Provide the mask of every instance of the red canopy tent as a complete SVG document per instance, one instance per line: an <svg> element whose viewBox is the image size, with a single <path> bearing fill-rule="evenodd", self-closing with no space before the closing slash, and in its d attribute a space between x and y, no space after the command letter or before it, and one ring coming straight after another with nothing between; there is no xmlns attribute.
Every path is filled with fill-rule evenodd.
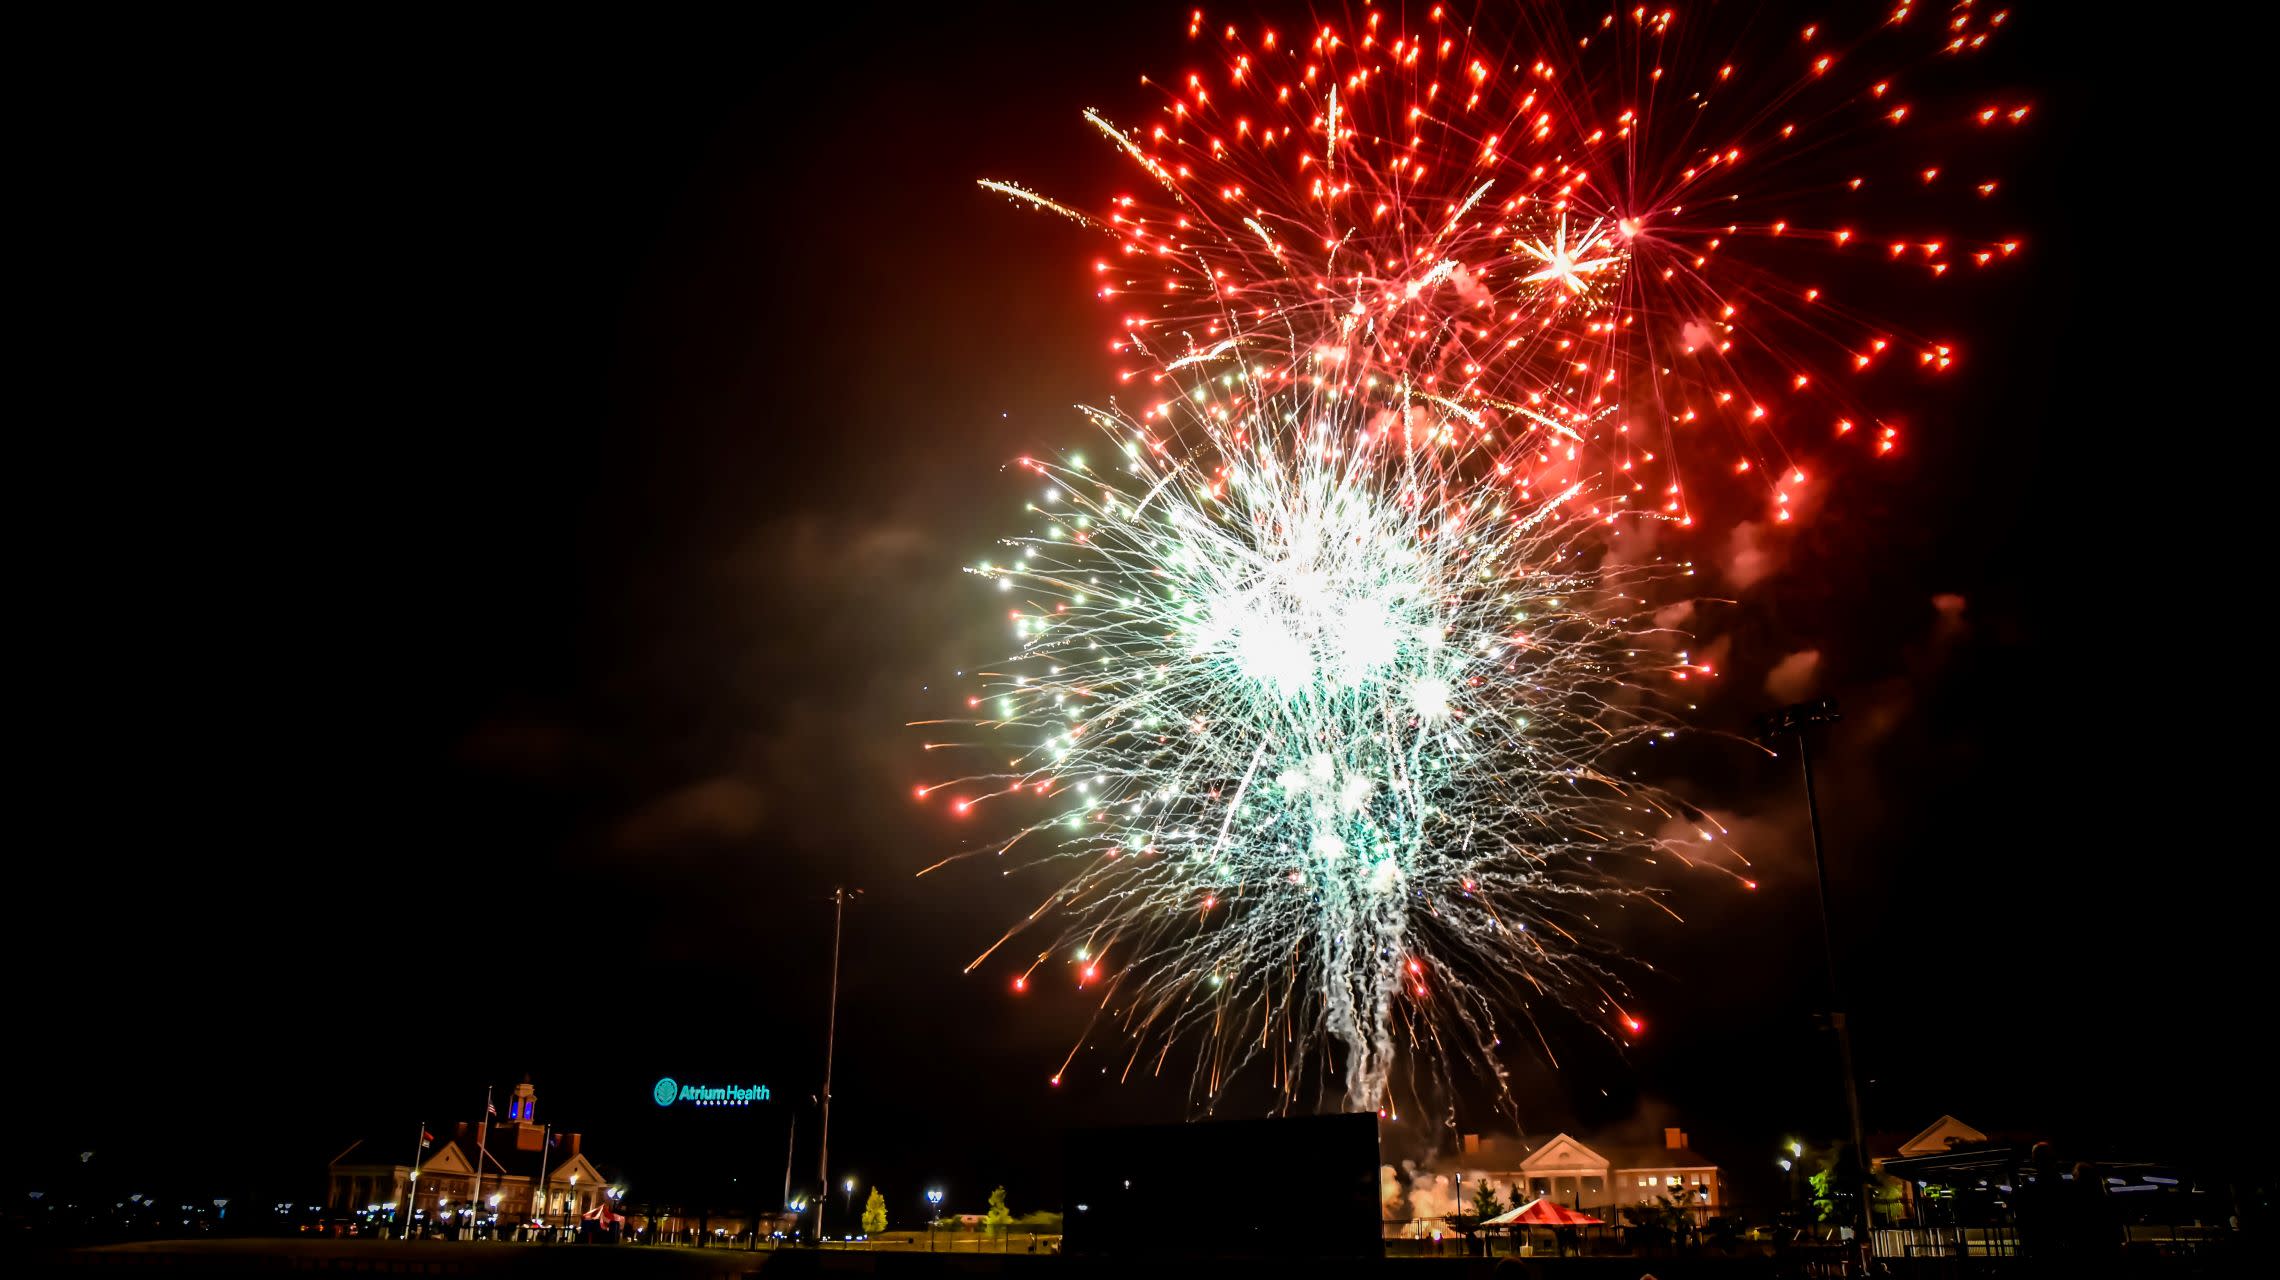
<svg viewBox="0 0 2280 1280"><path fill-rule="evenodd" d="M1548 1226L1553 1227L1603 1225L1602 1220L1559 1205L1547 1195L1482 1222L1483 1227L1504 1226Z"/></svg>
<svg viewBox="0 0 2280 1280"><path fill-rule="evenodd" d="M610 1198L605 1194L594 1207L583 1215L585 1221L593 1222L600 1228L606 1230L620 1225L626 1220L616 1212Z"/></svg>

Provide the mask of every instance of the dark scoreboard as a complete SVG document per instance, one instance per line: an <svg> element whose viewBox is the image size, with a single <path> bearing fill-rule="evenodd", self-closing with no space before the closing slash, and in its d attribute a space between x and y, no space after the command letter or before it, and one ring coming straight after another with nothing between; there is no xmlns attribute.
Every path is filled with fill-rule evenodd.
<svg viewBox="0 0 2280 1280"><path fill-rule="evenodd" d="M1373 1258L1383 1256L1377 1116L1370 1113L1248 1120L1071 1131L1064 1150L1064 1250L1071 1254L1108 1258Z"/></svg>

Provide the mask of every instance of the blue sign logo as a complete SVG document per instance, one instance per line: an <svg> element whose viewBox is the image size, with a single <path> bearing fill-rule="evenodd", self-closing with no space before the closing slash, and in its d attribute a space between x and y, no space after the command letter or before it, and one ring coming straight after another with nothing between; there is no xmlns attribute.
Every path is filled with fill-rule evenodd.
<svg viewBox="0 0 2280 1280"><path fill-rule="evenodd" d="M748 1106L756 1102L768 1102L771 1096L769 1088L765 1084L720 1086L679 1083L669 1077L658 1079L651 1096L658 1106L667 1107L679 1102L701 1107Z"/></svg>

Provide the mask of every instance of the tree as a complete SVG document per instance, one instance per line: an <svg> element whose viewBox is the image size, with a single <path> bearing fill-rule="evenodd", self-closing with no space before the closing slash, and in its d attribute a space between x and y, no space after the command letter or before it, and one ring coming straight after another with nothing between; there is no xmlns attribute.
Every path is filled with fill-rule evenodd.
<svg viewBox="0 0 2280 1280"><path fill-rule="evenodd" d="M1813 1172L1808 1179L1811 1190L1811 1200L1817 1221L1825 1223L1838 1219L1843 1206L1839 1202L1844 1193L1837 1182L1833 1156L1830 1165Z"/></svg>
<svg viewBox="0 0 2280 1280"><path fill-rule="evenodd" d="M1000 1185L990 1194L984 1220L985 1226L992 1230L1002 1232L1014 1220L1006 1201L1006 1189Z"/></svg>
<svg viewBox="0 0 2280 1280"><path fill-rule="evenodd" d="M1849 1153L1841 1150L1807 1147L1800 1153L1799 1166L1816 1166L1807 1179L1810 1190L1810 1204L1816 1222L1849 1227L1855 1222L1854 1205L1859 1197L1867 1195L1873 1224L1888 1224L1899 1216L1902 1195L1900 1183L1877 1172L1862 1173Z"/></svg>
<svg viewBox="0 0 2280 1280"><path fill-rule="evenodd" d="M1656 1199L1644 1200L1621 1209L1622 1216L1630 1226L1626 1234L1635 1246L1649 1249L1683 1244L1691 1231L1691 1216L1687 1207L1676 1194L1665 1191Z"/></svg>
<svg viewBox="0 0 2280 1280"><path fill-rule="evenodd" d="M1871 1205L1873 1222L1877 1225L1889 1226L1899 1222L1903 1209L1903 1191L1899 1180L1880 1174L1874 1174L1871 1183Z"/></svg>
<svg viewBox="0 0 2280 1280"><path fill-rule="evenodd" d="M880 1189L874 1185L870 1191L862 1217L862 1228L865 1235L872 1236L880 1235L886 1230L887 1222L886 1204Z"/></svg>
<svg viewBox="0 0 2280 1280"><path fill-rule="evenodd" d="M1477 1188L1472 1207L1474 1216L1484 1221L1503 1213L1506 1207L1499 1200L1492 1184L1484 1177Z"/></svg>

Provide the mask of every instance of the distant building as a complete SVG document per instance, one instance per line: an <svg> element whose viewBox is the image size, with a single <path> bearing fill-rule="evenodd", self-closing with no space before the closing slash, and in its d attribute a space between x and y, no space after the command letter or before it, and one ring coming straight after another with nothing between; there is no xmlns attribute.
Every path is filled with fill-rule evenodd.
<svg viewBox="0 0 2280 1280"><path fill-rule="evenodd" d="M612 1188L600 1169L583 1153L580 1133L553 1133L535 1120L535 1089L527 1079L514 1090L501 1121L487 1127L462 1121L419 1153L416 1181L408 1142L359 1140L331 1162L327 1205L337 1216L357 1216L385 1211L400 1230L399 1206L422 1223L464 1223L478 1219L485 1225L512 1228L535 1222L567 1226L606 1209ZM483 1166L479 1186L475 1175L479 1158Z"/></svg>
<svg viewBox="0 0 2280 1280"><path fill-rule="evenodd" d="M1990 1141L1989 1136L1951 1115L1944 1115L1927 1129L1896 1144L1896 1149L1888 1153L1876 1151L1879 1144L1871 1142L1872 1166L1879 1167L1887 1159L1943 1154L1958 1146L1975 1146Z"/></svg>
<svg viewBox="0 0 2280 1280"><path fill-rule="evenodd" d="M1879 1256L2004 1257L2022 1255L2067 1260L2074 1274L2118 1260L2125 1250L2170 1256L2225 1249L2239 1209L2230 1187L2166 1160L2065 1155L2031 1133L1979 1130L1950 1115L1905 1140L1870 1141L1874 1167L1899 1194L1874 1242Z"/></svg>
<svg viewBox="0 0 2280 1280"><path fill-rule="evenodd" d="M1931 1194L1934 1200L1947 1193L1944 1180L1951 1169L1973 1170L1972 1186L1986 1185L1979 1178L1982 1164L2001 1164L2015 1152L2024 1152L2040 1139L2034 1134L2007 1132L1992 1136L1951 1115L1944 1115L1919 1133L1905 1138L1893 1134L1873 1135L1867 1140L1872 1171L1894 1179L1901 1197L1891 1216L1909 1222L1920 1217L1926 1207L1920 1203L1930 1186L1941 1188ZM1938 1171L1927 1180L1926 1169ZM1991 1162L1986 1156L1989 1152L1997 1153Z"/></svg>
<svg viewBox="0 0 2280 1280"><path fill-rule="evenodd" d="M1621 1208L1672 1198L1705 1217L1725 1204L1718 1166L1691 1148L1685 1132L1668 1127L1661 1147L1605 1142L1587 1143L1563 1132L1529 1149L1511 1141L1463 1134L1459 1164L1466 1169L1464 1197L1469 1198L1475 1178L1485 1177L1501 1196L1516 1190L1524 1201L1549 1196L1557 1203L1617 1222Z"/></svg>

